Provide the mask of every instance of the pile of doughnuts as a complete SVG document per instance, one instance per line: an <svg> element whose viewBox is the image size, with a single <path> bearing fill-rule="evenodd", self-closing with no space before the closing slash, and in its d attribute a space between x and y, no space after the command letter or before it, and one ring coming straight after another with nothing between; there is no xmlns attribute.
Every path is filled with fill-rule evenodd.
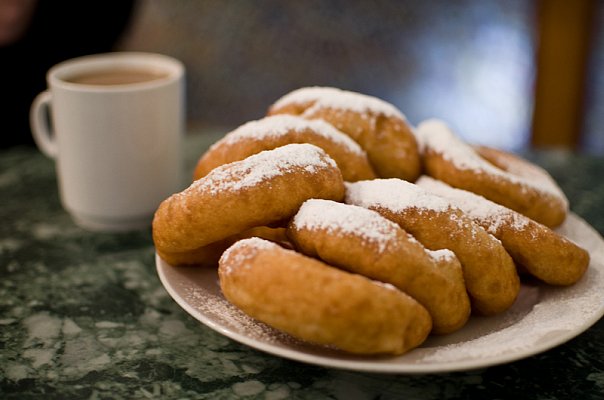
<svg viewBox="0 0 604 400"><path fill-rule="evenodd" d="M429 335L443 335L462 329L472 314L488 316L508 311L517 298L522 280L529 279L548 285L570 286L582 278L589 264L589 253L554 231L568 214L568 200L549 174L539 167L505 151L465 144L442 120L427 120L414 128L396 107L378 98L329 87L307 87L290 92L270 106L266 117L245 124L224 136L199 157L190 187L163 200L153 220L153 238L158 255L171 265L218 268L220 287L226 299L252 317L299 339L357 354L402 354L422 344Z"/></svg>

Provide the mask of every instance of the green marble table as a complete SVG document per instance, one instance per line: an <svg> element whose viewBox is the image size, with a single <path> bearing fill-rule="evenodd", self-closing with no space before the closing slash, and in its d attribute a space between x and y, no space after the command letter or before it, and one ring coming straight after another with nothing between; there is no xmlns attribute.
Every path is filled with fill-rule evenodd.
<svg viewBox="0 0 604 400"><path fill-rule="evenodd" d="M53 162L34 149L18 148L0 151L0 399L223 399L435 399L458 398L500 399L604 399L604 319L598 322L584 333L565 344L544 353L508 364L464 372L418 375L385 375L347 371L304 364L266 354L237 343L204 326L185 312L170 298L157 277L150 230L118 234L89 233L74 225L59 203ZM539 153L530 156L551 172L568 195L574 211L604 234L604 159L560 153ZM188 137L187 162L190 169L199 154L216 139L217 134L196 134Z"/></svg>

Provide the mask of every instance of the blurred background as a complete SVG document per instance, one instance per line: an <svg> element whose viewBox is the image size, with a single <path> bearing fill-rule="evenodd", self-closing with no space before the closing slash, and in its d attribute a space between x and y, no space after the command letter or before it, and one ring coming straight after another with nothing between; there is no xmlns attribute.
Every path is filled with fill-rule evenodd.
<svg viewBox="0 0 604 400"><path fill-rule="evenodd" d="M398 106L414 125L431 116L445 119L465 140L516 151L531 147L542 148L551 147L604 155L604 0L424 0L309 0L305 1L247 0L212 1L206 0L137 0L128 14L128 22L115 44L115 49L160 52L183 60L187 69L187 113L190 130L217 129L228 131L248 120L262 118L270 104L289 91L304 86L320 85L333 86L377 96ZM103 8L110 9L111 1Z"/></svg>

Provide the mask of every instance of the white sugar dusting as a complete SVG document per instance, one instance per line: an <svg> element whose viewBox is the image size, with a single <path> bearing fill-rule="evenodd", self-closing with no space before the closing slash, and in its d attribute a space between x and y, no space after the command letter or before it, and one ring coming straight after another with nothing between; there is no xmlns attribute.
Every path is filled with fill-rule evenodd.
<svg viewBox="0 0 604 400"><path fill-rule="evenodd" d="M304 112L303 116L308 115L312 115L317 108L327 108L349 110L363 114L369 112L377 114L381 114L406 120L405 116L393 105L375 97L353 92L330 87L306 87L292 91L275 102L273 108L279 108L292 104L299 104L313 102L312 106Z"/></svg>
<svg viewBox="0 0 604 400"><path fill-rule="evenodd" d="M312 199L306 201L302 206L294 218L294 225L299 228L312 230L319 229L323 229L330 233L342 232L346 234L352 234L357 235L369 242L377 244L380 252L385 250L389 242L396 239L396 233L399 228L396 224L383 217L376 212L360 207L340 203L328 200Z"/></svg>
<svg viewBox="0 0 604 400"><path fill-rule="evenodd" d="M248 262L256 255L259 250L272 250L279 247L278 245L270 241L256 237L243 239L238 241L225 250L220 258L219 264L224 266L223 270L227 275L233 272L234 268L245 268Z"/></svg>
<svg viewBox="0 0 604 400"><path fill-rule="evenodd" d="M399 292L400 290L395 286L389 283L376 280L371 280L372 283L383 288L388 290L391 291Z"/></svg>
<svg viewBox="0 0 604 400"><path fill-rule="evenodd" d="M541 189L550 193L556 196L565 203L566 208L568 208L568 200L564 193L555 181L546 170L525 160L502 157L498 161L499 163L504 165L504 169L511 174L521 177L529 181L539 185Z"/></svg>
<svg viewBox="0 0 604 400"><path fill-rule="evenodd" d="M456 258L455 253L452 251L447 249L433 250L429 250L427 249L425 250L432 259L438 262L439 261L449 261Z"/></svg>
<svg viewBox="0 0 604 400"><path fill-rule="evenodd" d="M282 114L284 115L279 115L269 116L259 120L248 122L229 133L221 140L212 145L212 149L223 144L235 145L245 139L254 139L260 141L269 138L274 138L283 136L292 131L298 132L310 130L330 141L345 147L350 153L361 155L366 152L351 138L323 120L310 120L295 116Z"/></svg>
<svg viewBox="0 0 604 400"><path fill-rule="evenodd" d="M470 333L479 330L484 333L469 340L458 339L451 343L429 348L420 348L415 351L417 362L437 363L460 362L501 357L527 352L529 354L547 349L565 341L586 329L604 315L604 301L601 296L604 291L604 242L597 232L581 219L571 213L558 231L567 235L570 240L579 243L589 251L591 256L591 263L584 277L575 285L568 287L539 286L535 287L523 287L519 299L511 309L503 314L493 317L479 318L474 327L468 326L458 333L454 334L463 338L464 330ZM533 301L526 300L526 292L536 289L537 293Z"/></svg>
<svg viewBox="0 0 604 400"><path fill-rule="evenodd" d="M397 178L391 178L389 179L378 179L362 181L351 183L346 182L346 203L361 206L366 208L377 207L389 209L396 212L400 212L410 208L426 209L441 212L447 211L452 208L450 202L425 190L414 184Z"/></svg>
<svg viewBox="0 0 604 400"><path fill-rule="evenodd" d="M462 170L468 170L500 177L511 182L532 188L542 193L551 195L560 198L563 202L567 202L566 197L545 171L535 168L527 169L525 163L510 163L510 172L498 168L484 159L469 145L456 136L444 122L436 119L431 119L421 122L416 129L416 133L422 154L430 149L452 163L456 167Z"/></svg>
<svg viewBox="0 0 604 400"><path fill-rule="evenodd" d="M269 250L281 247L276 244L268 240L257 237L253 237L240 240L230 247L239 248L244 247L256 250Z"/></svg>
<svg viewBox="0 0 604 400"><path fill-rule="evenodd" d="M463 190L454 188L442 182L427 176L421 176L415 184L435 194L443 197L450 201L457 207L473 219L479 221L483 226L488 225L487 231L494 233L498 231L499 227L503 224L510 224L515 230L522 230L527 227L529 223L529 219L516 212L473 193Z"/></svg>
<svg viewBox="0 0 604 400"><path fill-rule="evenodd" d="M251 187L277 176L284 175L294 170L302 169L310 173L314 173L327 168L337 168L336 163L319 147L309 144L289 144L273 150L267 150L251 156L243 160L223 165L216 168L203 178L196 181L187 189L180 194L187 195L189 191L202 191L213 194L225 191L238 191L244 188Z"/></svg>
<svg viewBox="0 0 604 400"><path fill-rule="evenodd" d="M580 283L570 288L540 287L540 300L527 314L517 321L518 316L512 310L499 317L500 325L507 326L503 329L491 331L473 340L441 346L434 352L426 351L424 355L417 359L422 362L450 362L458 360L467 360L498 357L525 351L530 352L536 350L541 346L552 347L566 339L569 332L579 329L587 323L592 323L600 317L602 312L602 300L598 293L604 291L602 272L590 269Z"/></svg>
<svg viewBox="0 0 604 400"><path fill-rule="evenodd" d="M246 337L266 343L295 345L302 342L285 333L271 327L249 316L228 301L222 296L211 294L201 289L191 288L186 295L187 302L192 305L206 316L211 318L215 322L219 322L222 326L227 328L231 331L239 333L244 333Z"/></svg>
<svg viewBox="0 0 604 400"><path fill-rule="evenodd" d="M388 370L396 371L399 359L403 370L407 365L421 366L453 369L478 367L509 361L549 349L579 334L601 318L604 313L604 242L599 234L584 221L571 213L558 231L588 250L591 256L591 263L584 277L575 285L564 288L544 286L523 286L518 301L507 312L491 317L480 317L472 316L468 324L459 331L449 335L431 338L423 345L400 357L384 360L367 357L368 363L376 363ZM212 288L201 286L195 283L186 289L183 297L187 304L197 311L221 333L228 332L230 337L242 337L257 344L271 345L273 350L286 349L326 357L338 357L327 349L322 354L323 348L306 346L303 342L253 319L232 305Z"/></svg>

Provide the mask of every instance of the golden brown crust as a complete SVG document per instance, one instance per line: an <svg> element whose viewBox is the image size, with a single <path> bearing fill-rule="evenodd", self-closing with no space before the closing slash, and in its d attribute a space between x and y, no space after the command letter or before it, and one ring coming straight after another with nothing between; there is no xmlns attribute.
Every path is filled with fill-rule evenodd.
<svg viewBox="0 0 604 400"><path fill-rule="evenodd" d="M458 210L450 213L420 212L410 210L397 214L389 213L390 218L404 227L429 249L451 249L462 263L467 288L472 300L473 307L479 314L490 315L500 313L508 309L514 302L519 292L520 284L513 261L500 243L485 231L474 224ZM381 213L388 213L386 209Z"/></svg>
<svg viewBox="0 0 604 400"><path fill-rule="evenodd" d="M483 197L464 190L456 189L440 181L424 176L419 179L417 185L449 200L463 211L478 224L501 241L506 250L523 270L546 283L556 285L570 285L578 281L584 274L589 264L589 253L549 228L532 220L517 212L488 200Z"/></svg>
<svg viewBox="0 0 604 400"><path fill-rule="evenodd" d="M508 197L499 197L497 203L513 209L522 214L549 227L557 227L565 220L568 209L568 205L566 199L562 193L558 194L539 191L535 192L524 190L524 195L520 196L508 195ZM504 171L511 173L515 173L514 168L532 172L536 179L547 181L553 185L555 185L552 178L546 171L524 159L511 153L485 146L477 146L475 149L479 155L492 164Z"/></svg>
<svg viewBox="0 0 604 400"><path fill-rule="evenodd" d="M226 251L220 261L219 274L221 289L228 300L254 318L300 339L319 344L332 346L348 352L362 354L402 354L418 346L424 341L431 329L431 320L427 311L413 299L391 286L385 286L358 275L348 273L329 266L324 263L290 250L286 250L269 242L254 238L238 242Z"/></svg>
<svg viewBox="0 0 604 400"><path fill-rule="evenodd" d="M427 248L433 250L448 249L454 252L462 265L466 286L472 302L472 309L483 315L491 315L506 311L514 302L520 290L520 281L513 261L500 242L475 223L458 209L452 207L442 199L425 191L410 183L394 179L352 183L347 186L346 203L362 206L376 211L385 217L395 222L412 235ZM409 203L404 197L410 193L420 193L422 199L431 202L430 206L420 203ZM401 202L396 204L399 197Z"/></svg>
<svg viewBox="0 0 604 400"><path fill-rule="evenodd" d="M510 223L501 226L493 235L500 239L508 252L516 262L524 267L527 272L548 284L557 285L571 285L577 282L585 273L589 265L590 257L588 252L565 238L557 234L545 226L529 220L525 229L518 230Z"/></svg>
<svg viewBox="0 0 604 400"><path fill-rule="evenodd" d="M205 177L195 182L182 192L171 196L160 204L153 221L153 237L156 248L163 253L176 253L194 250L257 226L264 226L290 218L304 201L310 198L342 199L345 190L341 174L335 163L321 148L308 144L291 144L274 150L267 151L251 156L246 159L218 167Z"/></svg>
<svg viewBox="0 0 604 400"><path fill-rule="evenodd" d="M432 317L433 323L433 333L440 334L450 333L464 326L470 314L470 305L460 263L452 252L430 252L397 225L374 212L360 207L321 200L310 200L305 202L288 227L287 234L298 250L307 255L319 258L329 264L383 282L392 284L416 300L426 308Z"/></svg>
<svg viewBox="0 0 604 400"><path fill-rule="evenodd" d="M564 221L568 208L567 199L551 177L546 171L522 158L503 151L482 146L472 147L457 138L446 125L439 121L431 120L424 122L417 127L422 144L422 160L427 174L456 188L463 189L483 196L488 199L518 212L549 227L556 227Z"/></svg>
<svg viewBox="0 0 604 400"><path fill-rule="evenodd" d="M340 169L345 181L355 181L375 178L376 176L370 164L366 154L359 145L343 133L338 131L332 126L322 121L311 121L293 116L285 115L280 115L249 122L228 134L221 140L217 142L200 157L194 172L194 181L206 175L213 169L221 165L242 159L265 150L270 150L290 143L310 143L322 148L336 163Z"/></svg>
<svg viewBox="0 0 604 400"><path fill-rule="evenodd" d="M164 251L156 247L157 254L167 263L172 266L189 266L210 267L214 267L218 265L218 261L223 252L234 242L235 235L209 244L196 249L178 252Z"/></svg>
<svg viewBox="0 0 604 400"><path fill-rule="evenodd" d="M230 236L224 239L193 250L180 252L166 252L157 250L158 255L171 266L187 266L210 267L217 267L219 259L225 250L238 240L254 237L266 239L287 247L291 247L285 233L286 228L254 227L241 233Z"/></svg>
<svg viewBox="0 0 604 400"><path fill-rule="evenodd" d="M473 147L460 140L440 120L425 121L415 131L396 107L377 98L333 88L312 87L297 90L274 102L265 118L245 124L218 141L200 157L194 175L195 181L189 188L164 200L157 210L153 222L153 238L158 255L172 265L218 267L220 285L226 299L252 317L303 340L359 354L402 354L421 344L430 332L437 334L453 333L468 321L470 310L486 316L504 312L514 303L520 288L519 272L530 274L550 285L570 285L581 279L589 265L589 253L548 228L562 224L568 210L568 201L548 172L515 155L483 146ZM415 183L420 173L420 161L424 161L425 173L490 199L505 212L479 217L447 196L422 190ZM326 224L331 208L363 210L378 222L366 223L360 213L345 217L348 226ZM328 202L309 223L307 205Z"/></svg>
<svg viewBox="0 0 604 400"><path fill-rule="evenodd" d="M420 175L420 161L417 143L413 130L402 114L393 112L388 114L381 111L378 107L361 111L340 105L346 101L334 104L320 102L326 97L342 96L346 100L350 97L351 101L378 100L371 97L352 92L337 90L330 88L304 88L295 92L309 92L315 90L317 99L309 101L303 101L294 92L272 105L268 111L268 115L284 114L298 115L308 119L320 119L329 123L355 140L367 153L369 160L379 177L395 177L413 181Z"/></svg>

